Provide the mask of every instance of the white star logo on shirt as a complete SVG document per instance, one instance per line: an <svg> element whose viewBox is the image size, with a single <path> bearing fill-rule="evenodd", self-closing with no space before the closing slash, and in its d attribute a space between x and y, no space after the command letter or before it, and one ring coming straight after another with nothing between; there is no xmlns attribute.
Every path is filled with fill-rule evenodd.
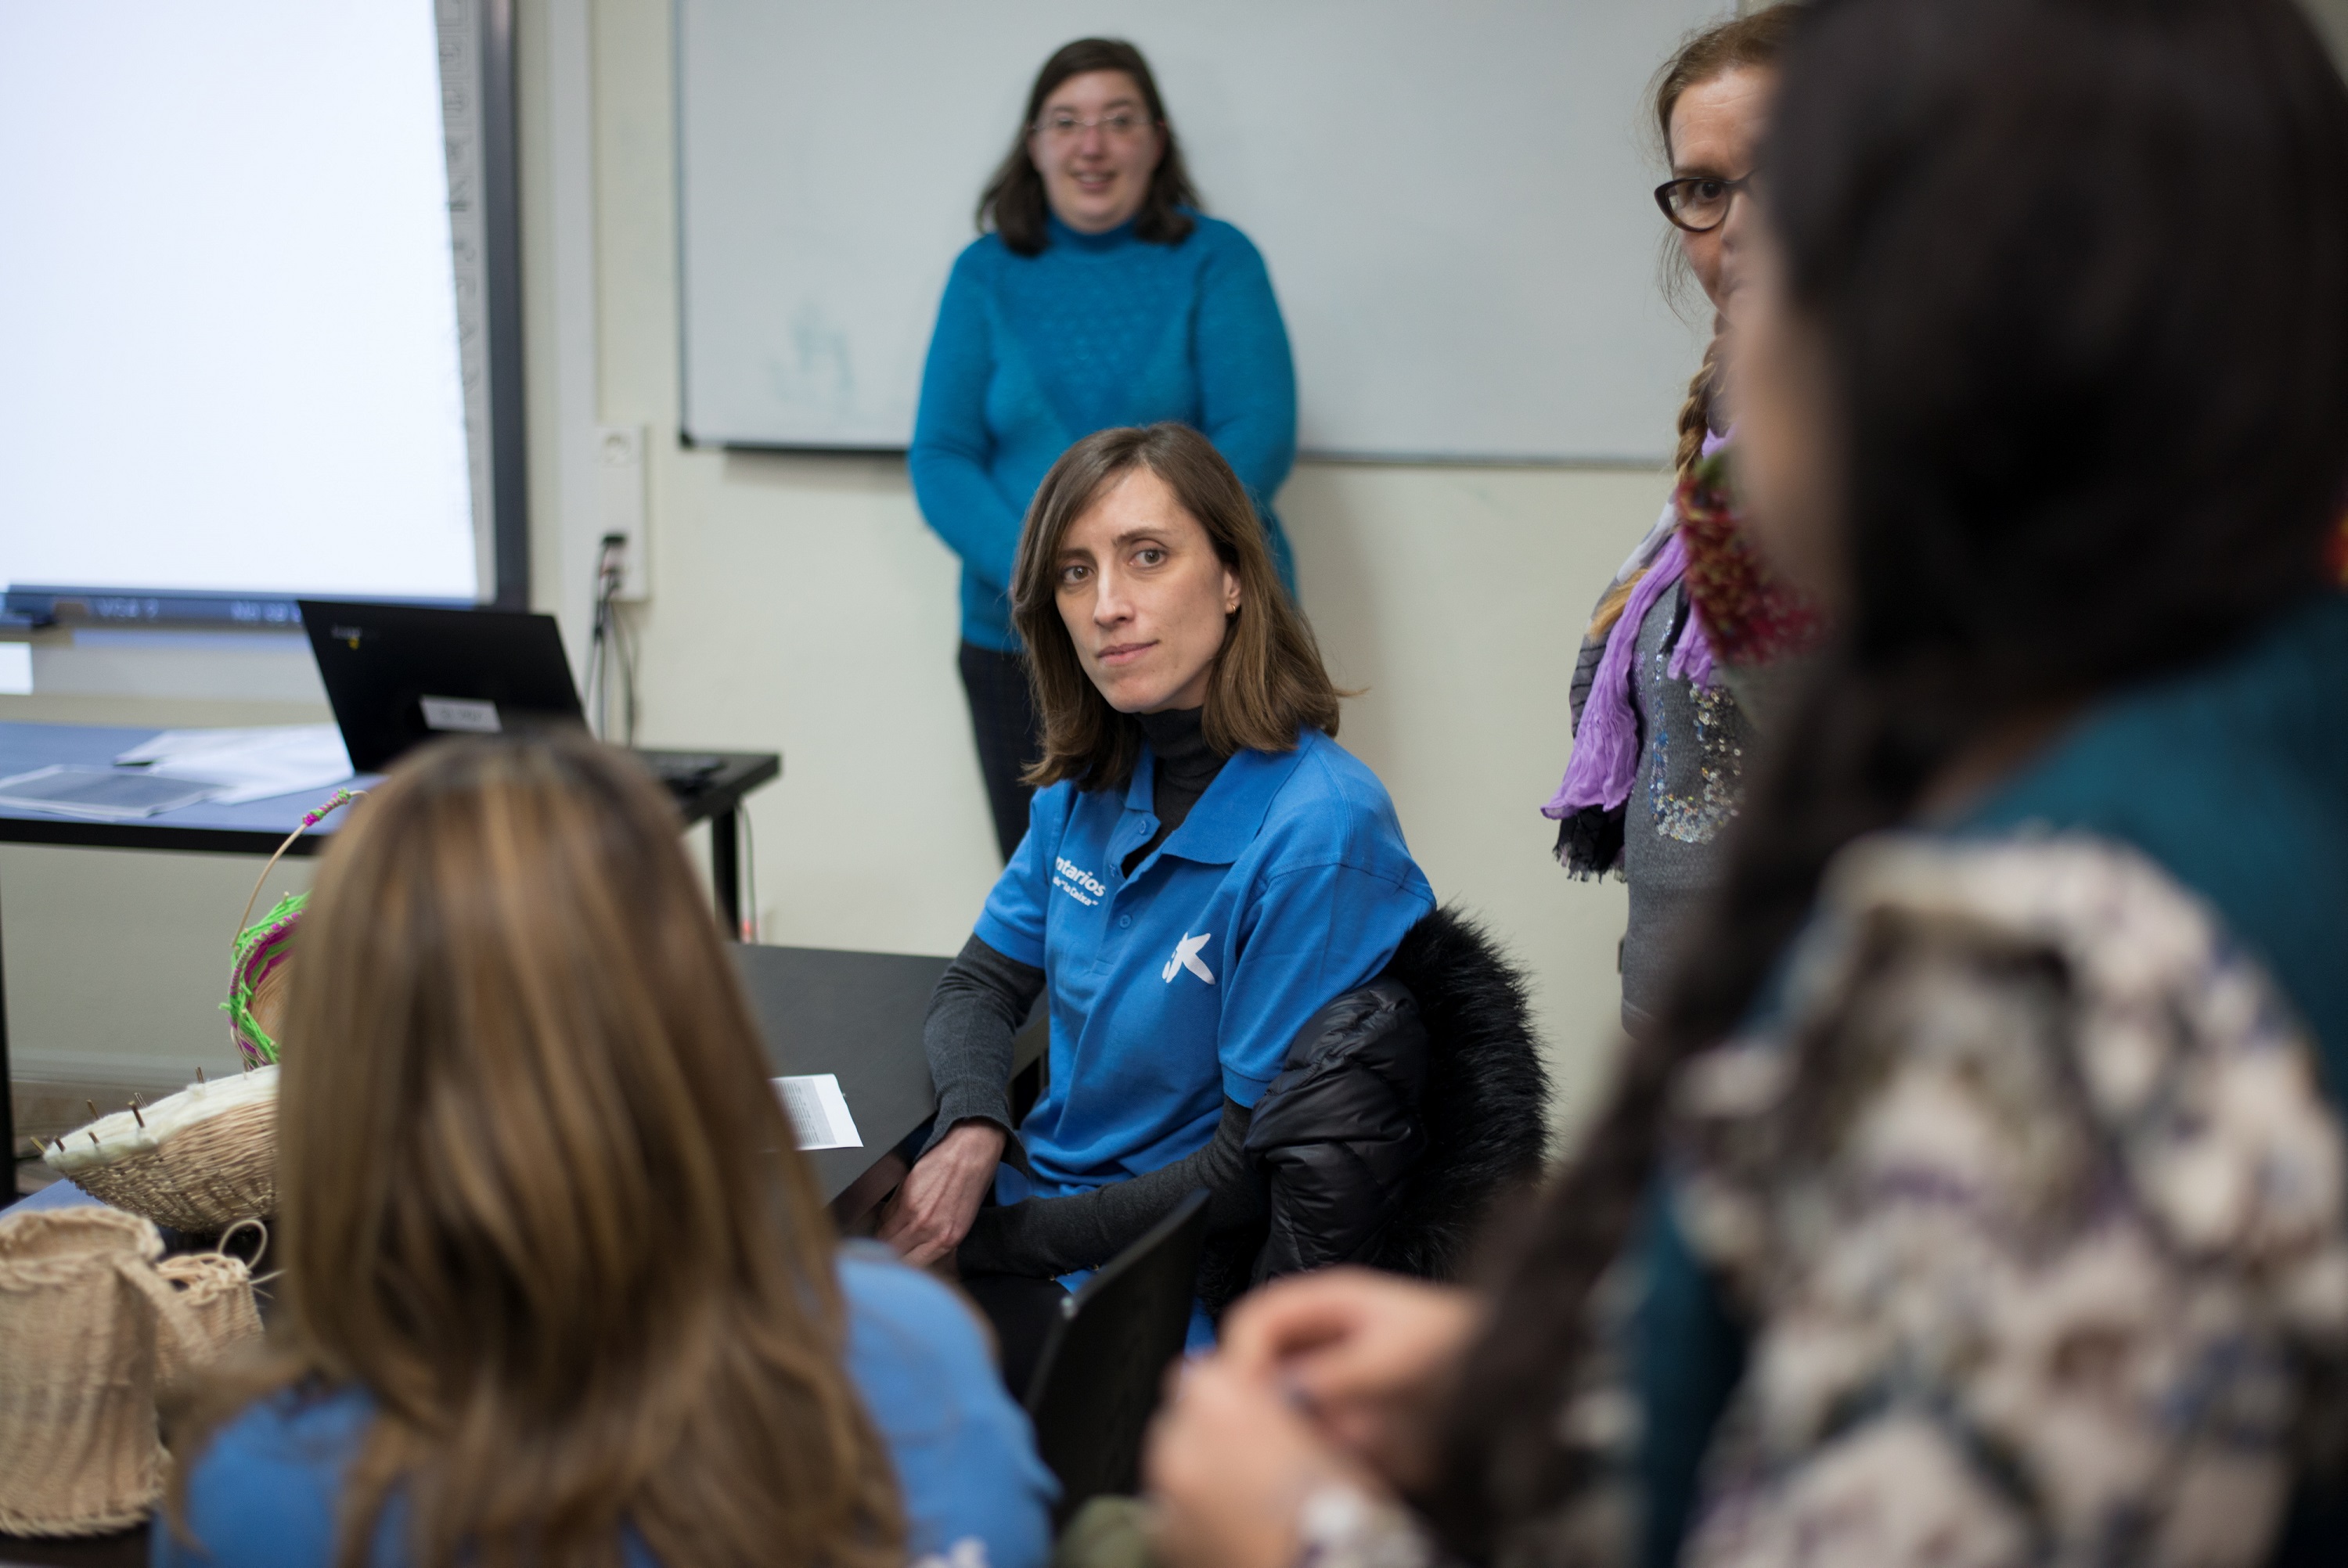
<svg viewBox="0 0 2348 1568"><path fill-rule="evenodd" d="M1166 964L1162 971L1162 979L1169 984L1179 970L1186 968L1210 985L1215 984L1215 977L1198 955L1211 938L1211 933L1193 937L1186 933L1178 943L1174 955Z"/></svg>

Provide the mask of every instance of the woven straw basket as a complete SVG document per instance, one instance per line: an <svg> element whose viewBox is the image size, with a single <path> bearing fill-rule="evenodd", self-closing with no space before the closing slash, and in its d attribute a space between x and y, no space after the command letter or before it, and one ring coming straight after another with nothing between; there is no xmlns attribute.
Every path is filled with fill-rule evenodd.
<svg viewBox="0 0 2348 1568"><path fill-rule="evenodd" d="M242 1260L217 1251L169 1257L157 1266L157 1275L174 1287L176 1306L191 1321L184 1325L191 1333L159 1338L159 1372L165 1386L174 1385L213 1358L247 1344L259 1341L263 1335L251 1271Z"/></svg>
<svg viewBox="0 0 2348 1568"><path fill-rule="evenodd" d="M192 1235L213 1235L238 1222L273 1214L276 1197L275 1067L194 1086L136 1112L116 1112L61 1140L45 1152L45 1162L101 1202Z"/></svg>
<svg viewBox="0 0 2348 1568"><path fill-rule="evenodd" d="M241 1078L197 1083L156 1103L102 1117L44 1150L46 1163L99 1201L189 1234L209 1235L275 1212L276 1036L281 1030L291 940L307 896L296 895L282 900L257 927L244 927L273 868L304 832L365 793L344 788L307 814L265 863L244 908L232 948L229 1001L231 1034L248 1067Z"/></svg>
<svg viewBox="0 0 2348 1568"><path fill-rule="evenodd" d="M191 1280L183 1296L155 1265L162 1245L154 1225L132 1214L85 1206L23 1214L0 1222L0 1530L26 1535L81 1535L120 1530L145 1519L169 1472L155 1406L156 1389L167 1378L190 1369L259 1328L249 1275L234 1258L176 1259L163 1266Z"/></svg>

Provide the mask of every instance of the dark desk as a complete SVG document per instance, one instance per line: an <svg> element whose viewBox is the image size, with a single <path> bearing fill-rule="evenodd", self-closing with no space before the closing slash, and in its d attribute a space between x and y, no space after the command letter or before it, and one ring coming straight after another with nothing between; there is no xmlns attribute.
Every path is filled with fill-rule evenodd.
<svg viewBox="0 0 2348 1568"><path fill-rule="evenodd" d="M196 804L130 822L98 822L38 811L0 806L0 842L170 851L269 855L298 825L302 816L332 793L331 786L236 805ZM698 789L675 796L686 823L710 822L711 881L721 927L729 938L740 930L737 812L747 794L780 775L780 757L774 753L704 753L724 758L724 765ZM0 779L57 764L106 765L116 755L162 732L157 729L0 722ZM4 976L0 976L0 1128L6 1129L13 1153L13 1104L9 1079ZM337 813L295 842L289 855L314 856L343 820ZM377 781L370 774L351 781L362 788Z"/></svg>
<svg viewBox="0 0 2348 1568"><path fill-rule="evenodd" d="M743 945L735 948L736 961L761 1034L770 1071L777 1076L828 1072L835 1073L864 1146L815 1152L808 1153L822 1197L843 1223L853 1221L883 1194L854 1191L886 1155L933 1113L936 1102L921 1039L930 993L949 960L930 957Z"/></svg>
<svg viewBox="0 0 2348 1568"><path fill-rule="evenodd" d="M899 1171L886 1156L933 1115L937 1103L921 1038L930 995L949 960L942 958L747 945L735 948L736 963L759 1028L771 1070L777 1075L834 1072L863 1142L863 1147L809 1153L821 1194L843 1225L857 1221L894 1185ZM1027 1071L1043 1053L1048 1041L1041 1003L1014 1044L1014 1076Z"/></svg>
<svg viewBox="0 0 2348 1568"><path fill-rule="evenodd" d="M142 1524L122 1532L92 1538L31 1538L0 1534L0 1568L15 1568L18 1565L39 1565L43 1568L144 1568L149 1560L149 1526Z"/></svg>

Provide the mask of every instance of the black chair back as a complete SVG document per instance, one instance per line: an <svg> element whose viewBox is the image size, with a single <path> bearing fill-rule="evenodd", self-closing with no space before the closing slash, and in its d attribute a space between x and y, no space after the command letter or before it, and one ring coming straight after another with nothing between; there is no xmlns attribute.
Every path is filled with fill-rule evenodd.
<svg viewBox="0 0 2348 1568"><path fill-rule="evenodd" d="M1201 1188L1066 1298L1048 1337L1025 1402L1035 1425L1040 1455L1062 1484L1055 1522L1061 1524L1093 1496L1138 1493L1142 1438L1158 1402L1166 1368L1181 1352L1187 1337L1200 1247L1206 1227L1208 1194Z"/></svg>

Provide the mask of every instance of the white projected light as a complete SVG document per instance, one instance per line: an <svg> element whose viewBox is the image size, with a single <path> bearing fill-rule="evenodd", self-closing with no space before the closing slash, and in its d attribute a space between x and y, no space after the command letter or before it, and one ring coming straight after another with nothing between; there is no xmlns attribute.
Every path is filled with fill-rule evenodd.
<svg viewBox="0 0 2348 1568"><path fill-rule="evenodd" d="M451 245L438 44L431 0L76 0L0 3L0 581L7 584L474 600L479 587Z"/></svg>

